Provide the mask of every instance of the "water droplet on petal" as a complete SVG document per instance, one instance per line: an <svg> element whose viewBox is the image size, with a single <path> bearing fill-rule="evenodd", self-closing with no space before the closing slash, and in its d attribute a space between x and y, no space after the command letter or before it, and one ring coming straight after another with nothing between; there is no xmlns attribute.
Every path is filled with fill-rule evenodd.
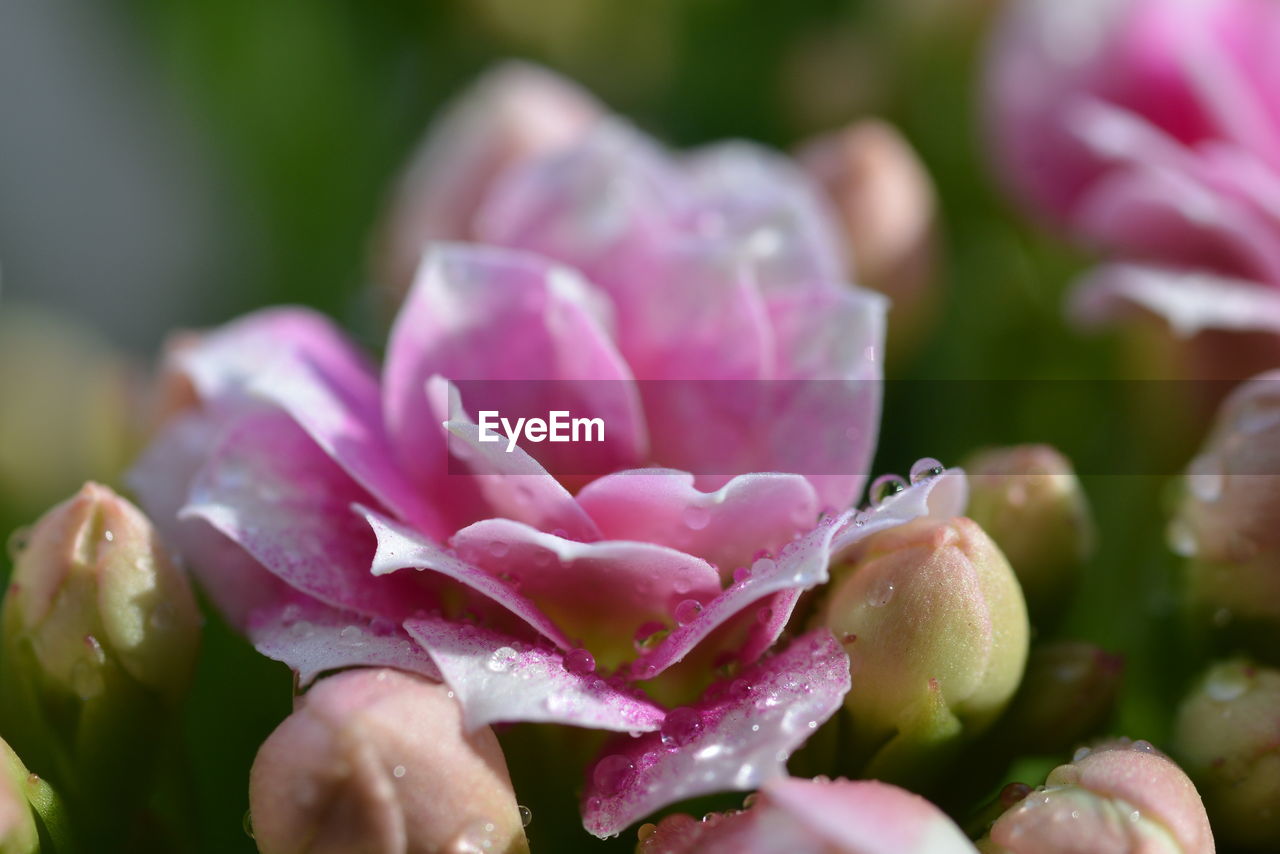
<svg viewBox="0 0 1280 854"><path fill-rule="evenodd" d="M506 542L496 541L490 544L488 548L489 552L492 556L500 558L506 556L509 552L509 546Z"/></svg>
<svg viewBox="0 0 1280 854"><path fill-rule="evenodd" d="M869 492L872 505L878 505L895 495L899 494L906 489L907 483L900 476L893 474L885 474L875 479L871 485Z"/></svg>
<svg viewBox="0 0 1280 854"><path fill-rule="evenodd" d="M493 651L486 664L487 668L491 671L496 672L504 672L508 670L518 656L517 651L508 646L503 646Z"/></svg>
<svg viewBox="0 0 1280 854"><path fill-rule="evenodd" d="M944 473L945 469L941 462L933 458L924 457L918 460L913 464L910 470L909 475L910 482L914 484L930 478L938 476Z"/></svg>
<svg viewBox="0 0 1280 854"><path fill-rule="evenodd" d="M710 513L708 509L702 507L690 506L684 510L683 517L685 525L692 530L701 530L707 527L710 521Z"/></svg>
<svg viewBox="0 0 1280 854"><path fill-rule="evenodd" d="M394 777L398 779L404 777L407 769L404 765L396 765L393 769L392 773Z"/></svg>
<svg viewBox="0 0 1280 854"><path fill-rule="evenodd" d="M643 624L637 629L634 638L634 645L637 651L642 651L650 649L662 641L669 633L669 628L666 624L659 621L651 621Z"/></svg>
<svg viewBox="0 0 1280 854"><path fill-rule="evenodd" d="M242 828L245 834L251 839L255 838L252 822L251 812L246 810L242 819Z"/></svg>
<svg viewBox="0 0 1280 854"><path fill-rule="evenodd" d="M583 648L576 648L565 654L563 661L565 669L571 673L584 676L594 672L596 667L595 659L589 651Z"/></svg>
<svg viewBox="0 0 1280 854"><path fill-rule="evenodd" d="M679 747L688 744L702 731L703 725L700 712L686 706L674 709L668 713L662 724L660 734L662 743L668 747Z"/></svg>
<svg viewBox="0 0 1280 854"><path fill-rule="evenodd" d="M339 632L339 640L347 645L355 647L362 646L365 642L361 628L355 625L348 625Z"/></svg>
<svg viewBox="0 0 1280 854"><path fill-rule="evenodd" d="M692 599L686 599L678 603L675 609L674 614L677 624L681 625L685 625L693 621L702 612L703 608L702 604L696 600Z"/></svg>
<svg viewBox="0 0 1280 854"><path fill-rule="evenodd" d="M603 758L595 767L592 774L592 780L597 790L605 797L612 797L625 788L633 780L635 773L634 763L625 756L616 754Z"/></svg>
<svg viewBox="0 0 1280 854"><path fill-rule="evenodd" d="M751 576L751 570L746 567L739 567L733 571L733 582L736 584L741 584L748 580Z"/></svg>
<svg viewBox="0 0 1280 854"><path fill-rule="evenodd" d="M527 827L530 825L533 816L532 811L529 807L523 805L519 805L518 808L522 827Z"/></svg>
<svg viewBox="0 0 1280 854"><path fill-rule="evenodd" d="M883 607L889 604L895 593L895 585L886 578L881 580L869 594L868 603L871 607Z"/></svg>

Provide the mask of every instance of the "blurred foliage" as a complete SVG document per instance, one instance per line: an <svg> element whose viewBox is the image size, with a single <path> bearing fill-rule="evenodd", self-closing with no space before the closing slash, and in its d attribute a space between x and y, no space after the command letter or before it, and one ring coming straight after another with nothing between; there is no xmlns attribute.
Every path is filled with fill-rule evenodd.
<svg viewBox="0 0 1280 854"><path fill-rule="evenodd" d="M939 188L945 246L942 320L928 344L907 364L893 366L885 411L877 471L903 471L924 454L952 462L983 444L1049 440L1091 456L1082 479L1099 521L1099 547L1061 634L1087 639L1127 656L1128 674L1115 731L1163 745L1169 734L1169 711L1198 661L1180 629L1176 601L1177 563L1163 543L1165 477L1096 473L1174 471L1185 458L1186 442L1156 443L1144 435L1121 386L1099 382L1123 376L1124 361L1115 341L1078 335L1062 321L1061 295L1084 261L1028 226L1007 206L984 159L975 97L980 66L981 0L930 3L926 0L639 0L630 4L585 0L116 0L152 55L155 70L176 89L230 177L239 215L255 235L263 263L245 263L245 277L226 283L241 311L278 302L302 302L332 313L376 347L383 321L368 291L365 269L368 238L392 179L441 103L492 61L517 54L547 64L581 80L619 111L675 145L739 135L783 147L814 131L872 112L894 121L921 153ZM201 851L222 854L254 850L243 828L248 770L257 745L290 708L290 674L259 656L211 615L185 732L196 780ZM524 747L534 767L513 756L516 780L530 780L533 850L562 852L585 841L568 797L542 805L537 798L576 790L577 768L545 766L564 752ZM947 384L938 380L1072 380L1049 385ZM0 515L5 532L30 519ZM612 848L629 851L634 838L625 834ZM719 808L741 801L733 796L706 802ZM913 13L927 6L940 21Z"/></svg>

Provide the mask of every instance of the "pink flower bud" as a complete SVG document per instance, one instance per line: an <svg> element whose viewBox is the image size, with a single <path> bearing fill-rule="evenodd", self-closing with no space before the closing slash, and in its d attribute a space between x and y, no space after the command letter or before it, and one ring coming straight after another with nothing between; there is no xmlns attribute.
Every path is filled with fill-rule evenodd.
<svg viewBox="0 0 1280 854"><path fill-rule="evenodd" d="M117 676L121 672L137 684L176 703L184 694L194 667L201 621L187 579L170 561L150 522L137 508L104 486L89 482L71 499L48 511L29 532L18 555L3 609L5 667L30 683L37 693L76 697L86 703L122 690Z"/></svg>
<svg viewBox="0 0 1280 854"><path fill-rule="evenodd" d="M429 131L411 165L401 179L389 215L383 227L375 265L381 280L399 296L407 292L429 241L473 240L473 220L483 199L504 171L526 160L574 141L598 118L602 109L590 95L565 79L534 66L511 62L490 72L450 104Z"/></svg>
<svg viewBox="0 0 1280 854"><path fill-rule="evenodd" d="M1004 708L1019 684L1027 656L1029 629L1025 604L1014 573L994 542L972 520L922 518L871 536L859 551L852 571L836 583L825 608L825 622L842 641L851 661L853 688L846 696L856 763L869 762L868 769L878 776L910 777L938 767L932 756L987 727Z"/></svg>
<svg viewBox="0 0 1280 854"><path fill-rule="evenodd" d="M1171 548L1190 559L1189 593L1195 605L1219 627L1238 622L1251 630L1260 627L1267 639L1274 640L1280 627L1280 532L1274 522L1280 512L1280 372L1258 376L1233 392L1221 407L1214 427L1198 456L1188 466L1181 503L1169 530Z"/></svg>
<svg viewBox="0 0 1280 854"><path fill-rule="evenodd" d="M254 835L262 854L307 854L363 852L370 854L407 854L491 852L509 854L529 851L502 750L488 727L464 731L459 705L446 686L391 669L365 669L343 672L318 683L261 747L250 775L250 800Z"/></svg>
<svg viewBox="0 0 1280 854"><path fill-rule="evenodd" d="M709 815L698 821L685 814L670 815L657 825L642 826L637 854L848 854L972 854L974 847L957 826L939 809L920 796L878 781L861 781L787 778L773 781L749 799L751 806L743 811Z"/></svg>
<svg viewBox="0 0 1280 854"><path fill-rule="evenodd" d="M1280 737L1280 670L1255 666L1244 659L1214 664L1180 706L1174 736L1175 751L1200 787L1215 827L1222 837L1259 850L1280 849Z"/></svg>
<svg viewBox="0 0 1280 854"><path fill-rule="evenodd" d="M1093 525L1085 497L1068 459L1047 445L1027 445L981 451L963 466L970 477L969 516L987 532L1010 561L1024 592L1034 621L1049 621L1060 613L1068 599L1082 565L1092 550L1094 538Z"/></svg>
<svg viewBox="0 0 1280 854"><path fill-rule="evenodd" d="M837 221L852 261L851 278L890 297L891 347L896 351L920 337L932 318L937 300L935 269L936 243L936 199L931 179L912 147L892 125L876 120L864 120L809 141L802 146L797 157L806 171L825 191L838 217Z"/></svg>
<svg viewBox="0 0 1280 854"><path fill-rule="evenodd" d="M1075 761L1054 768L1044 786L1034 790L995 821L980 849L991 854L1164 854L1213 854L1214 842L1205 811L1195 787L1177 765L1146 742L1125 739L1078 751Z"/></svg>

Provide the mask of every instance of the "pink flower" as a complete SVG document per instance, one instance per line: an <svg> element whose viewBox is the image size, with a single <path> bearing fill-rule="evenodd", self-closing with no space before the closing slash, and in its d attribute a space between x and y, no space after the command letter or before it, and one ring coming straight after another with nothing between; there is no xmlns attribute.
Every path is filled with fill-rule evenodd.
<svg viewBox="0 0 1280 854"><path fill-rule="evenodd" d="M707 816L700 821L683 814L668 815L659 825L642 828L637 854L829 854L977 854L973 844L943 812L922 797L878 781L779 779L765 785L748 810Z"/></svg>
<svg viewBox="0 0 1280 854"><path fill-rule="evenodd" d="M837 709L848 686L847 659L825 630L768 657L802 591L825 582L829 563L866 533L924 514L955 515L964 505L960 473L929 477L865 512L844 511L861 492L877 429L884 300L843 282L832 228L811 187L784 158L741 142L676 157L620 121L602 115L561 142L522 148L491 175L470 159L500 133L525 133L520 124L476 122L486 98L510 105L503 88L524 86L526 69L501 69L433 132L413 180L436 186L432 173L476 175L452 214L435 216L488 245L430 244L391 332L381 373L329 322L300 308L262 311L185 344L170 360L198 403L168 425L135 470L135 485L219 606L266 654L292 665L305 682L324 670L359 664L394 666L448 682L471 729L498 721L539 721L646 734L593 765L585 809L591 830L607 835L674 799L716 790L752 788L782 771L788 754ZM544 446L482 443L475 411L499 386L530 412L561 408L606 420L609 442L594 448L589 473ZM650 698L693 701L717 672L738 674L690 705L669 709ZM786 706L753 722L755 702ZM461 236L433 227L430 238ZM543 74L538 86L565 86Z"/></svg>
<svg viewBox="0 0 1280 854"><path fill-rule="evenodd" d="M1023 201L1114 260L1087 277L1075 298L1075 310L1085 322L1102 319L1125 307L1139 307L1165 318L1176 333L1188 336L1203 330L1280 332L1280 68L1274 47L1280 36L1280 7L1269 0L1072 0L1024 0L1012 3L994 40L987 83L991 141L998 167Z"/></svg>

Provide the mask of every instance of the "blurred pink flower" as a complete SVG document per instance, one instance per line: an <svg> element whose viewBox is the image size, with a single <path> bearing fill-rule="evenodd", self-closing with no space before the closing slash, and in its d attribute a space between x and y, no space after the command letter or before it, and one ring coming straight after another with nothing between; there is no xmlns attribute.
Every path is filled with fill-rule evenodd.
<svg viewBox="0 0 1280 854"><path fill-rule="evenodd" d="M954 515L962 510L965 483L958 471L926 478L866 511L845 510L861 492L877 429L884 300L843 282L833 231L810 186L786 159L743 142L676 157L619 120L602 115L560 142L507 148L494 135L528 133L521 123L485 120L484 104L510 105L532 73L550 100L583 100L549 75L514 65L487 79L433 131L411 181L439 187L440 175L472 175L456 209L429 216L423 260L391 332L381 373L328 321L303 309L272 309L249 316L172 350L170 367L193 405L169 422L135 470L134 484L220 608L268 655L286 662L307 682L321 671L358 664L395 666L444 680L456 694L469 729L498 721L542 721L648 735L598 761L591 771L588 825L604 836L681 796L754 786L781 773L788 754L837 709L848 686L847 658L827 631L818 632L767 659L802 591L826 581L829 563L866 533L924 514ZM563 458L481 442L469 393L488 394L476 380L514 381L522 406L604 417L610 439L594 460L599 476L556 476ZM690 701L719 674L741 671L693 704L668 711L649 695ZM494 175L473 160L490 145L519 156L484 159ZM789 383L783 393L754 399L762 380ZM764 698L779 706L778 715L752 716ZM808 380L825 383L818 394L794 391ZM463 237L488 245L430 242ZM708 470L708 455L727 463Z"/></svg>
<svg viewBox="0 0 1280 854"><path fill-rule="evenodd" d="M1173 331L1188 337L1205 329L1280 333L1280 64L1274 47L1280 38L1280 6L1270 0L1072 0L1021 0L1011 3L993 42L987 80L990 139L997 167L1022 201L1108 256L1109 262L1088 276L1075 294L1075 311L1085 323L1103 320L1124 309L1139 307L1166 319ZM1280 346L1272 346L1270 359L1280 358Z"/></svg>

